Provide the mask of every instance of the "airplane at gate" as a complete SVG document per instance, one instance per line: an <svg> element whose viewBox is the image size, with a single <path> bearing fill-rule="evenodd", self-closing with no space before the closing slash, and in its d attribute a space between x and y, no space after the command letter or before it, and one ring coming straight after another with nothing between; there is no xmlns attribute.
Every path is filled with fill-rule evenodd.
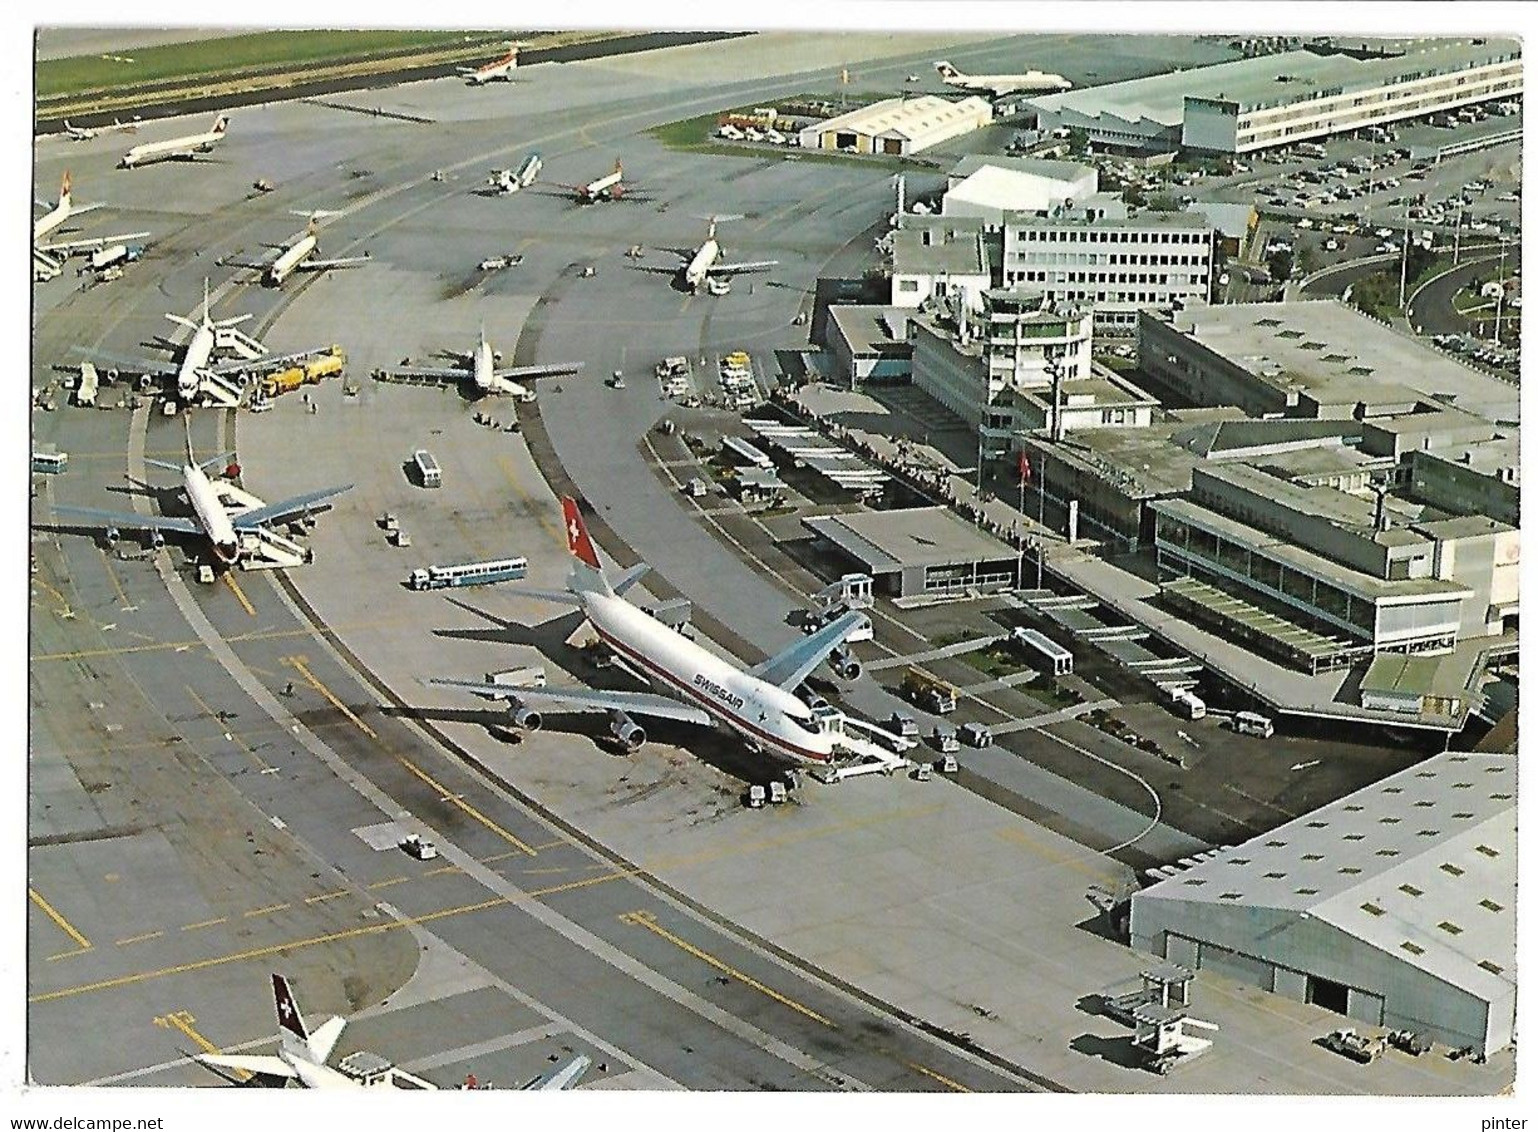
<svg viewBox="0 0 1538 1132"><path fill-rule="evenodd" d="M509 42L507 54L498 59L478 67L459 67L456 72L461 74L469 85L478 85L492 81L518 82L514 76L518 63L518 53L521 43Z"/></svg>
<svg viewBox="0 0 1538 1132"><path fill-rule="evenodd" d="M566 591L519 590L522 594L577 607L624 666L650 680L658 692L518 686L434 678L432 684L463 689L485 698L506 700L515 726L534 731L541 725L540 708L572 712L609 712L611 735L629 751L641 747L647 734L632 716L646 716L726 727L757 749L799 763L825 764L850 751L877 758L872 745L851 737L847 729L853 723L832 707L812 708L793 693L817 666L829 658L839 676L855 680L861 671L859 661L843 647L850 635L869 626L866 614L852 610L757 665L746 668L712 654L622 597L648 570L642 562L611 582L603 569L574 500L563 497L562 504L569 549L575 559Z"/></svg>
<svg viewBox="0 0 1538 1132"><path fill-rule="evenodd" d="M34 279L41 281L55 277L60 273L63 261L76 252L88 250L98 250L111 244L147 237L149 232L141 232L61 241L43 242L70 219L104 206L100 204L77 205L73 202L71 174L67 171L62 176L59 196L56 205L34 220L33 239ZM37 202L38 207L48 208L43 202Z"/></svg>
<svg viewBox="0 0 1538 1132"><path fill-rule="evenodd" d="M187 440L187 463L183 466L145 458L146 465L182 474L182 492L194 512L192 517L122 513L93 508L55 505L54 514L94 520L104 524L108 546L117 543L122 529L149 531L153 546L162 546L167 532L205 538L215 562L229 567L249 556L248 537L266 534L268 526L315 511L326 501L351 489L352 484L317 490L270 504L226 481L210 479L208 470L229 456L227 452L198 463L193 455L189 428Z"/></svg>
<svg viewBox="0 0 1538 1132"><path fill-rule="evenodd" d="M945 83L959 88L987 92L997 97L1016 92L1034 92L1065 91L1073 86L1072 82L1060 75L1031 70L1024 74L1014 75L973 75L962 73L947 61L937 61L934 66Z"/></svg>
<svg viewBox="0 0 1538 1132"><path fill-rule="evenodd" d="M227 114L219 113L209 132L158 142L145 143L131 148L119 162L118 168L129 169L160 160L175 159L192 160L197 154L211 152L215 145L223 140L229 119Z"/></svg>
<svg viewBox="0 0 1538 1132"><path fill-rule="evenodd" d="M706 288L710 280L718 278L728 279L738 273L765 271L779 263L774 261L719 262L723 250L717 239L716 230L718 222L742 218L736 215L710 216L707 237L698 248L690 252L683 249L670 249L679 254L681 262L675 267L643 267L639 270L674 275L684 287L697 295Z"/></svg>
<svg viewBox="0 0 1538 1132"><path fill-rule="evenodd" d="M501 356L488 344L483 327L475 350L467 354L457 355L462 363L456 368L408 366L392 367L391 372L402 375L457 382L469 377L477 394L508 394L523 400L532 400L535 394L518 380L573 374L582 370L584 363L551 363L498 369L495 364Z"/></svg>

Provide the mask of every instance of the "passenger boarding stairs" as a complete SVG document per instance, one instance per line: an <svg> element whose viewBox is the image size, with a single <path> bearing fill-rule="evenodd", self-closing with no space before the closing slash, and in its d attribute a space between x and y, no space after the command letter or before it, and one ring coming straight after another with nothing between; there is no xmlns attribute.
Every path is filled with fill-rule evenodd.
<svg viewBox="0 0 1538 1132"><path fill-rule="evenodd" d="M243 397L245 385L244 375L227 375L204 369L198 371L199 384L196 400L206 407L236 408ZM243 358L253 360L263 357L267 352L263 344L235 326L215 326L215 343L218 349L231 351Z"/></svg>
<svg viewBox="0 0 1538 1132"><path fill-rule="evenodd" d="M914 765L901 753L916 747L915 742L863 721L853 718L830 706L812 708L813 715L823 733L832 735L835 763L812 772L818 780L830 784L863 774L880 773L889 775Z"/></svg>
<svg viewBox="0 0 1538 1132"><path fill-rule="evenodd" d="M240 532L242 551L241 568L247 570L291 568L310 562L313 558L313 550L267 527L263 527L253 530ZM211 482L232 519L264 505L262 500L223 478Z"/></svg>
<svg viewBox="0 0 1538 1132"><path fill-rule="evenodd" d="M62 263L49 254L37 248L33 248L32 257L34 281L39 282L49 281L59 276L62 272Z"/></svg>

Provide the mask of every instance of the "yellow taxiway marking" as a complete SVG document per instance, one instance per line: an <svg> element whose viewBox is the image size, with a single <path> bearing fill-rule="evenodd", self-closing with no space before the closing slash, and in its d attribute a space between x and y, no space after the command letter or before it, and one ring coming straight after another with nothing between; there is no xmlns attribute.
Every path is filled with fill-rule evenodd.
<svg viewBox="0 0 1538 1132"><path fill-rule="evenodd" d="M262 946L167 967L124 975L31 995L29 1003L46 1002L140 983L243 961L266 958L304 948L372 935L501 906L510 906L580 888L630 877L637 874L637 870L617 870L607 874L530 891L515 897L499 896L422 915L355 927L306 938Z"/></svg>
<svg viewBox="0 0 1538 1132"><path fill-rule="evenodd" d="M554 848L571 843L568 838L558 838L547 842L534 846L535 851L540 851ZM502 854L495 857L488 857L484 859L483 863L490 863L508 855L509 854Z"/></svg>
<svg viewBox="0 0 1538 1132"><path fill-rule="evenodd" d="M102 555L100 559L109 578L119 598L121 607L126 608L132 605L115 571L112 567L110 556Z"/></svg>
<svg viewBox="0 0 1538 1132"><path fill-rule="evenodd" d="M837 1028L835 1023L819 1013L757 981L660 926L652 913L643 910L620 915L619 919L625 923L645 928L700 960L803 1015L831 1028Z"/></svg>
<svg viewBox="0 0 1538 1132"><path fill-rule="evenodd" d="M366 724L316 677L307 669L306 658L302 656L291 656L282 658L282 662L291 666L318 692L354 724L359 729L371 738L378 740L379 736Z"/></svg>
<svg viewBox="0 0 1538 1132"><path fill-rule="evenodd" d="M227 922L228 916L205 920L190 924L185 925L180 929L183 931L190 931L218 925Z"/></svg>
<svg viewBox="0 0 1538 1132"><path fill-rule="evenodd" d="M164 1028L174 1028L195 1043L206 1053L217 1055L221 1050L194 1029L195 1018L189 1011L176 1011L153 1019L153 1023ZM238 1074L241 1081L249 1080L252 1076L251 1072L241 1069L233 1071Z"/></svg>
<svg viewBox="0 0 1538 1132"><path fill-rule="evenodd" d="M370 890L377 890L408 882L412 878L408 876L398 876L398 877L371 883L366 887Z"/></svg>
<svg viewBox="0 0 1538 1132"><path fill-rule="evenodd" d="M958 1092L973 1092L969 1088L937 1072L917 1063L909 1061L905 1064L910 1068L937 1081Z"/></svg>
<svg viewBox="0 0 1538 1132"><path fill-rule="evenodd" d="M1121 879L1110 870L1096 867L1072 855L1051 849L1015 828L1007 827L996 830L998 836L1025 846L1037 855L1055 864L1064 865L1105 883L1113 883Z"/></svg>
<svg viewBox="0 0 1538 1132"><path fill-rule="evenodd" d="M90 947L82 947L63 952L58 953L45 957L45 961L51 962L62 959L69 958L85 954L92 950Z"/></svg>
<svg viewBox="0 0 1538 1132"><path fill-rule="evenodd" d="M249 616L253 618L257 616L256 610L244 593L235 579L232 571L227 570L223 575L225 581Z"/></svg>
<svg viewBox="0 0 1538 1132"><path fill-rule="evenodd" d="M281 902L243 912L243 916L247 918L263 915L290 907L289 902Z"/></svg>
<svg viewBox="0 0 1538 1132"><path fill-rule="evenodd" d="M59 612L61 616L67 615L73 617L72 608L67 598L57 589L40 577L34 576L30 579L33 584L51 594L60 604Z"/></svg>
<svg viewBox="0 0 1538 1132"><path fill-rule="evenodd" d="M529 505L530 512L534 515L541 526L557 545L564 548L567 544L566 536L563 528L552 520L545 505L531 498L513 469L508 457L498 457L498 463L511 486L516 490L523 501Z"/></svg>
<svg viewBox="0 0 1538 1132"><path fill-rule="evenodd" d="M343 889L306 898L305 903L309 904L316 903L335 898L348 895L350 890Z"/></svg>
<svg viewBox="0 0 1538 1132"><path fill-rule="evenodd" d="M28 893L33 903L41 910L62 930L75 942L80 950L91 949L92 943L78 931L34 889L29 886Z"/></svg>
<svg viewBox="0 0 1538 1132"><path fill-rule="evenodd" d="M164 935L164 930L158 930L120 939L115 941L115 946L123 946L158 938Z"/></svg>
<svg viewBox="0 0 1538 1132"><path fill-rule="evenodd" d="M454 805L514 846L530 856L536 855L536 850L487 817L457 794L453 794L449 790L404 757L397 756L399 762L412 773L443 796L444 800Z"/></svg>
<svg viewBox="0 0 1538 1132"><path fill-rule="evenodd" d="M241 737L239 733L233 730L228 730L224 732L261 771L265 773L274 771L276 769L255 753ZM218 719L218 713L189 685L184 685L185 690L198 704L203 711L212 718Z"/></svg>

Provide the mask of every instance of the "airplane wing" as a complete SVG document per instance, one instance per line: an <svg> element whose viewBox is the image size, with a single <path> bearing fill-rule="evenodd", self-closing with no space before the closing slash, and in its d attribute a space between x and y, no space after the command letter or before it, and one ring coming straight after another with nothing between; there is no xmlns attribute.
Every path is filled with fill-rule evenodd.
<svg viewBox="0 0 1538 1132"><path fill-rule="evenodd" d="M384 368L390 373L407 376L424 377L447 381L462 381L471 379L472 375L470 371L462 368L407 366L390 366Z"/></svg>
<svg viewBox="0 0 1538 1132"><path fill-rule="evenodd" d="M119 354L93 348L76 346L74 352L97 361L105 362L112 366L132 372L165 376L171 376L177 373L178 367L171 363Z"/></svg>
<svg viewBox="0 0 1538 1132"><path fill-rule="evenodd" d="M793 689L856 629L869 622L868 616L858 611L850 611L811 635L793 644L750 670L751 674L782 688Z"/></svg>
<svg viewBox="0 0 1538 1132"><path fill-rule="evenodd" d="M94 237L62 242L37 245L39 250L51 253L70 252L87 249L98 250L111 244L130 240L148 238L150 233L146 231L101 237Z"/></svg>
<svg viewBox="0 0 1538 1132"><path fill-rule="evenodd" d="M246 1072L259 1075L292 1079L297 1079L298 1074L293 1067L276 1056L244 1055L198 1054L194 1059L200 1063L212 1068Z"/></svg>
<svg viewBox="0 0 1538 1132"><path fill-rule="evenodd" d="M532 1079L522 1087L522 1091L559 1091L571 1088L585 1073L592 1063L591 1058L585 1055L579 1055L561 1069L540 1075Z"/></svg>
<svg viewBox="0 0 1538 1132"><path fill-rule="evenodd" d="M296 269L302 271L320 271L337 268L360 266L370 261L370 256L366 254L361 256L327 259L312 259L302 262Z"/></svg>
<svg viewBox="0 0 1538 1132"><path fill-rule="evenodd" d="M701 709L661 695L652 693L568 688L556 689L515 687L503 684L443 679L431 679L430 684L460 688L488 698L501 699L514 697L528 706L548 705L552 709L579 712L618 710L632 714L671 719L706 725L711 724L711 717Z"/></svg>
<svg viewBox="0 0 1538 1132"><path fill-rule="evenodd" d="M350 490L354 486L350 484L313 491L253 509L233 518L232 522L237 530L247 530L282 520L296 514L310 510L319 503Z"/></svg>
<svg viewBox="0 0 1538 1132"><path fill-rule="evenodd" d="M739 273L765 271L777 265L779 261L748 261L750 262L714 264L706 270L708 275L729 275Z"/></svg>
<svg viewBox="0 0 1538 1132"><path fill-rule="evenodd" d="M143 515L135 513L121 513L98 509L63 505L58 505L53 508L55 514L96 520L113 527L135 530L160 530L191 534L201 533L202 529L192 518L157 515Z"/></svg>
<svg viewBox="0 0 1538 1132"><path fill-rule="evenodd" d="M506 368L493 371L495 377L505 379L531 378L549 376L561 376L574 374L583 369L585 363L579 362L570 363L553 363Z"/></svg>

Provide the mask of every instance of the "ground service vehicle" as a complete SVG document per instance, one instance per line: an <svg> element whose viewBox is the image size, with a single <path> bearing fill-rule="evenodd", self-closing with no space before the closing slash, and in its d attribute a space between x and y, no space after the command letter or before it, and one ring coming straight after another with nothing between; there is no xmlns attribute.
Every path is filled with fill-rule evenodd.
<svg viewBox="0 0 1538 1132"><path fill-rule="evenodd" d="M53 474L64 472L67 468L68 456L65 452L34 452L32 456L32 468L33 472Z"/></svg>
<svg viewBox="0 0 1538 1132"><path fill-rule="evenodd" d="M340 374L345 366L346 357L341 348L334 345L327 351L310 360L268 376L261 381L260 390L263 397L271 398L305 385L318 384L323 378Z"/></svg>
<svg viewBox="0 0 1538 1132"><path fill-rule="evenodd" d="M1253 735L1264 738L1270 738L1274 733L1274 725L1270 719L1257 713L1245 711L1241 711L1234 714L1234 728L1239 734Z"/></svg>
<svg viewBox="0 0 1538 1132"><path fill-rule="evenodd" d="M441 469L431 452L425 449L415 451L412 461L422 487L435 489L441 487L442 478Z"/></svg>
<svg viewBox="0 0 1538 1132"><path fill-rule="evenodd" d="M956 688L917 667L908 667L901 686L904 696L925 710L937 714L946 714L955 710L957 705Z"/></svg>
<svg viewBox="0 0 1538 1132"><path fill-rule="evenodd" d="M527 560L524 556L508 559L444 566L433 566L412 570L407 584L414 590L423 590L481 585L525 578L527 571Z"/></svg>

